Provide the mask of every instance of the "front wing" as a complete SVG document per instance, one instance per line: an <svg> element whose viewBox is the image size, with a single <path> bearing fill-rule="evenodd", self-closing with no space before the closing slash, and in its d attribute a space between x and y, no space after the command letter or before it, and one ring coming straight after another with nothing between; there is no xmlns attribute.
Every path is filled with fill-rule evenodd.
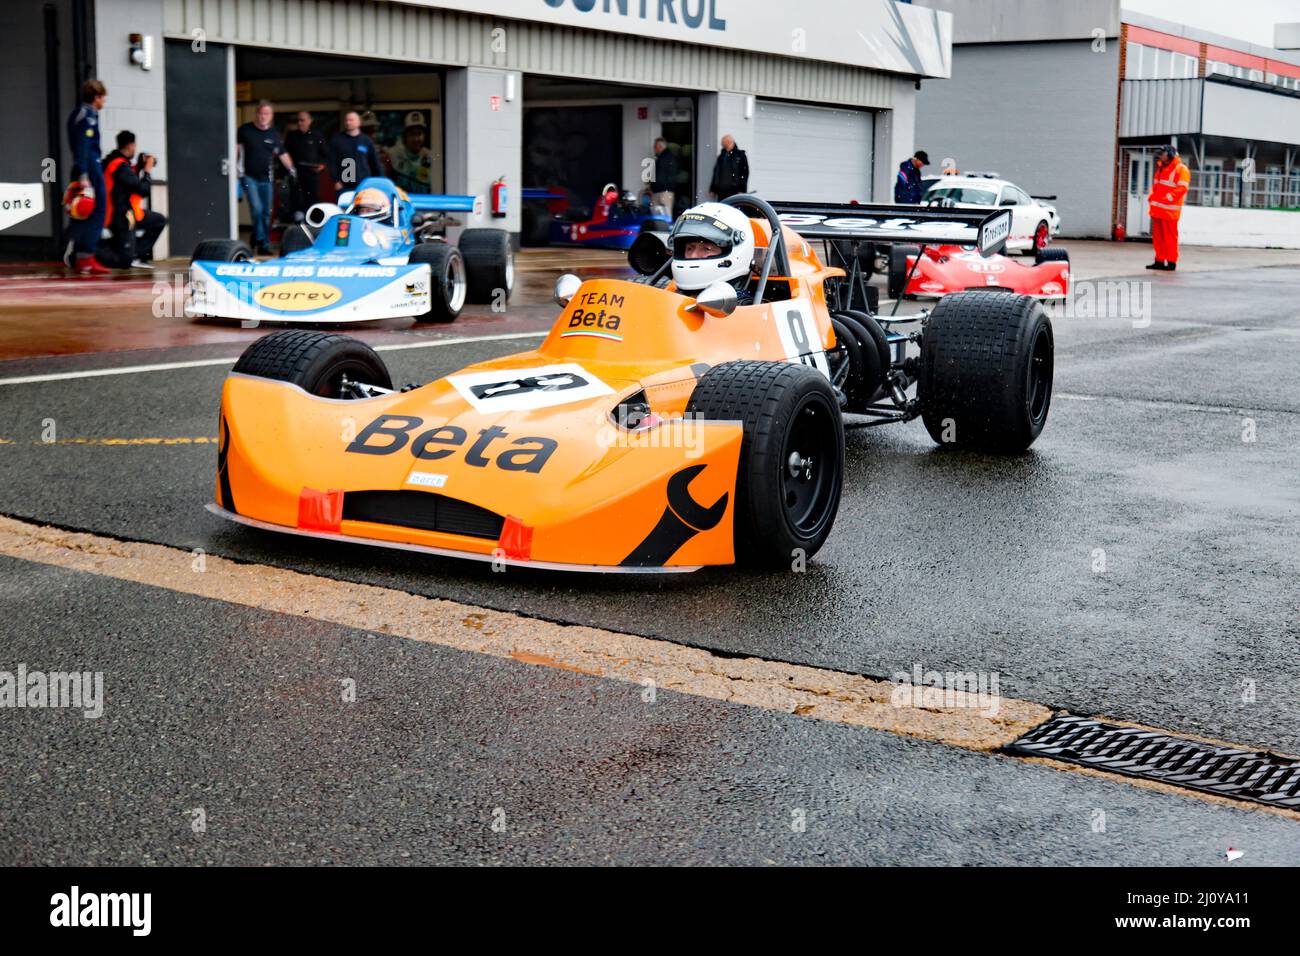
<svg viewBox="0 0 1300 956"><path fill-rule="evenodd" d="M279 260L268 262L230 262L198 261L191 264L189 289L185 311L188 316L215 317L255 322L281 322L340 323L368 321L425 314L430 308L430 267L423 263L399 265L359 264Z"/></svg>

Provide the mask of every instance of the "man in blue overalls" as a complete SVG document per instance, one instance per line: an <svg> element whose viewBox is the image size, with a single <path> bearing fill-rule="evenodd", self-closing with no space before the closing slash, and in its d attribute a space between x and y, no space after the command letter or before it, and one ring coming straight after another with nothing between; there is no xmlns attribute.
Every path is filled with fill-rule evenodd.
<svg viewBox="0 0 1300 956"><path fill-rule="evenodd" d="M96 260L94 255L104 227L107 199L106 188L101 163L99 111L103 108L107 94L106 87L99 79L89 79L81 86L81 105L69 115L66 126L73 163L71 174L73 181L84 176L94 194L94 209L85 220L70 219L68 233L70 242L64 257L65 263L84 274L103 274L112 272Z"/></svg>

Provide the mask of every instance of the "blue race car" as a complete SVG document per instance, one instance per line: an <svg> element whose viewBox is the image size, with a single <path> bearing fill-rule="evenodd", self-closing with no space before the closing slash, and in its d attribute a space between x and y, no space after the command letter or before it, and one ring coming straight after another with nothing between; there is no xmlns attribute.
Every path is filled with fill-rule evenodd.
<svg viewBox="0 0 1300 956"><path fill-rule="evenodd" d="M640 202L629 191L620 195L616 184L606 185L591 211L570 206L567 193L549 189L523 189L521 196L523 203L523 227L521 245L568 245L627 250L642 232L656 233L665 243L673 222L663 210Z"/></svg>
<svg viewBox="0 0 1300 956"><path fill-rule="evenodd" d="M186 315L235 319L250 322L348 323L411 316L421 321L449 322L456 319L466 301L479 303L510 296L515 276L510 235L505 229L465 228L456 247L445 240L443 233L456 222L445 214L473 212L477 201L473 196L408 194L385 177L363 179L355 191L339 195L339 203L318 203L307 211L305 223L291 227L283 235L280 258L256 262L248 245L238 240L216 239L201 241L192 255Z"/></svg>

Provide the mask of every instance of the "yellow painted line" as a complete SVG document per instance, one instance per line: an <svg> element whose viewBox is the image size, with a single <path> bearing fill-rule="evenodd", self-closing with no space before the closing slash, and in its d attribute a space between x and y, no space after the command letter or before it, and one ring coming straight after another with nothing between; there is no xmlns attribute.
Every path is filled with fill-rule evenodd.
<svg viewBox="0 0 1300 956"><path fill-rule="evenodd" d="M877 729L980 751L994 751L1051 717L1048 707L999 697L995 711L975 695L956 691L949 706L896 702L899 685L862 676L754 658L736 659L664 641L584 626L556 624L456 602L204 555L202 561L190 551L66 531L0 516L0 554L32 562L96 574L282 614L312 619L520 662L827 721Z"/></svg>
<svg viewBox="0 0 1300 956"><path fill-rule="evenodd" d="M197 437L153 437L131 438L81 438L61 439L51 442L36 441L32 444L59 445L90 445L113 446L166 445L216 444L218 440L215 436L199 436Z"/></svg>

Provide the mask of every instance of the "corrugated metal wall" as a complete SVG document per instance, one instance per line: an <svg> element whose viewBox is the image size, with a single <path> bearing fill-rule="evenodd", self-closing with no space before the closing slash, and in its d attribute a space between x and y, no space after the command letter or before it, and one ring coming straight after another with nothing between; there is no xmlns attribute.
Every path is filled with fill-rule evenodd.
<svg viewBox="0 0 1300 956"><path fill-rule="evenodd" d="M1123 81L1120 133L1121 138L1195 133L1201 131L1204 79L1128 80Z"/></svg>
<svg viewBox="0 0 1300 956"><path fill-rule="evenodd" d="M643 36L564 28L531 22L500 20L374 0L165 0L165 32L168 37L189 38L201 29L209 41L452 66L485 66L556 76L703 91L738 91L764 96L875 108L891 107L892 76L851 66L654 40ZM492 28L504 27L505 53L492 53Z"/></svg>
<svg viewBox="0 0 1300 956"><path fill-rule="evenodd" d="M926 150L934 164L926 172L935 176L944 157L954 158L962 170L997 171L1033 195L1056 195L1063 237L1104 237L1110 234L1119 85L1118 44L1108 43L1104 52L1093 52L1091 43L1072 42L966 44L954 47L952 80L923 82L916 109L915 146Z"/></svg>

